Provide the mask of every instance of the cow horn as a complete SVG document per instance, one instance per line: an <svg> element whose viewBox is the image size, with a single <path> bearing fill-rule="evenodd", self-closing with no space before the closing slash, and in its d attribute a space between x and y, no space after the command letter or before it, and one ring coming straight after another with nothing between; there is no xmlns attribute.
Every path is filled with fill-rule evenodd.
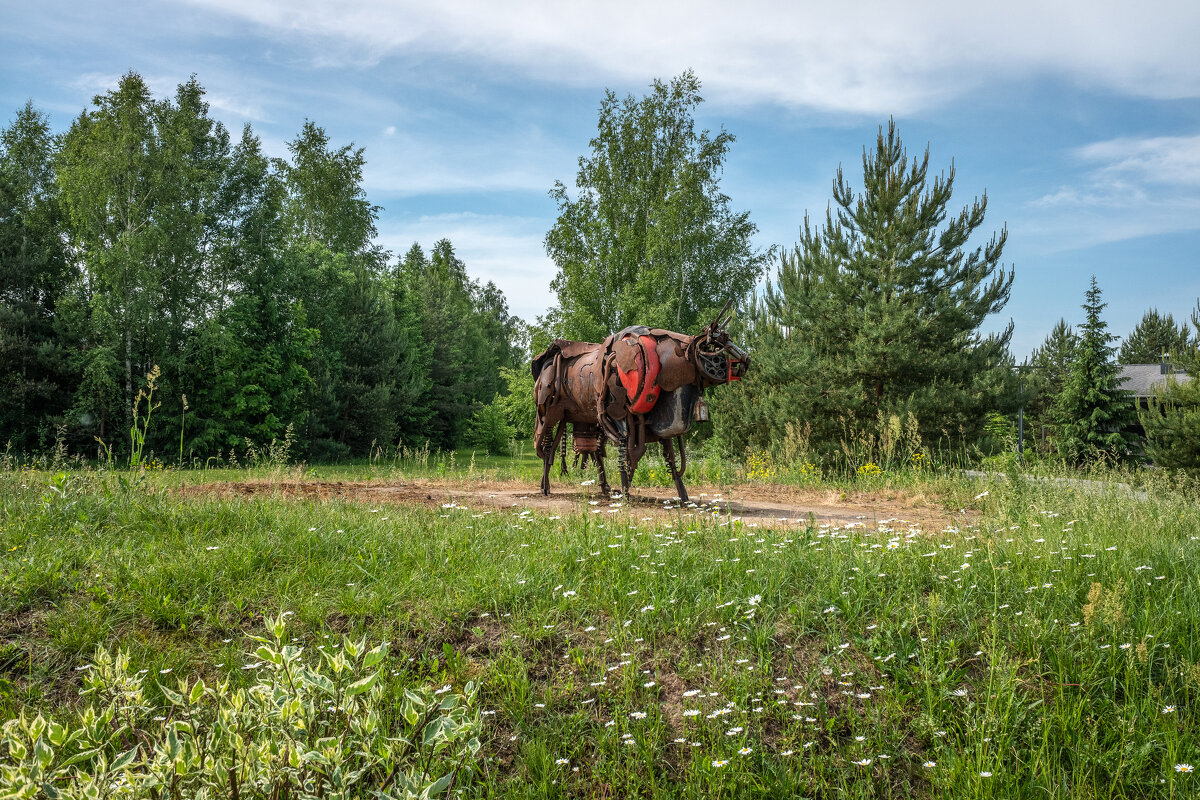
<svg viewBox="0 0 1200 800"><path fill-rule="evenodd" d="M726 318L726 313L729 312L735 299L731 297L713 321L711 328L715 330L723 327L730 320L722 318Z"/></svg>

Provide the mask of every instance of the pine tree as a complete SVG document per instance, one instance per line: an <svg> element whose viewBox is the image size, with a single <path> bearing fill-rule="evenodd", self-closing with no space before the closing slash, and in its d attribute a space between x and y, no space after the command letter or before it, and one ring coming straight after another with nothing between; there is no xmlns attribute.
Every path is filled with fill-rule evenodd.
<svg viewBox="0 0 1200 800"><path fill-rule="evenodd" d="M1177 324L1171 314L1162 315L1154 308L1145 313L1141 320L1121 344L1117 359L1118 364L1155 364L1160 362L1165 355L1168 362L1176 361L1187 356L1196 344L1185 322Z"/></svg>
<svg viewBox="0 0 1200 800"><path fill-rule="evenodd" d="M1200 379L1194 377L1189 381L1176 378L1168 381L1139 417L1147 436L1146 454L1155 465L1167 469L1178 469L1200 474Z"/></svg>
<svg viewBox="0 0 1200 800"><path fill-rule="evenodd" d="M1136 412L1132 397L1118 386L1119 369L1113 359L1115 349L1112 344L1116 337L1110 334L1100 314L1108 304L1101 302L1101 292L1094 274L1083 307L1087 319L1080 327L1079 339L1068 378L1056 406L1056 415L1060 424L1059 451L1076 464L1092 462L1102 458L1125 460L1131 456L1136 439L1129 431L1136 421Z"/></svg>
<svg viewBox="0 0 1200 800"><path fill-rule="evenodd" d="M875 149L863 152L863 189L856 193L839 168L833 187L834 206L821 229L814 229L807 218L795 250L783 256L775 284L768 287L763 317L752 324L775 329L770 349L754 350L755 382L769 381L779 411L761 410L777 441L787 421L811 426L813 439L829 446L883 419L916 417L924 441L973 440L983 422L984 412L1003 404L1008 382L1006 359L1012 323L1001 333L985 337L978 330L986 317L1001 310L1009 298L1013 274L998 266L1007 234L1003 230L980 248L966 249L971 235L984 222L986 195L954 215L946 215L954 183L953 166L944 176L928 176L929 152L910 163L893 122L880 129Z"/></svg>

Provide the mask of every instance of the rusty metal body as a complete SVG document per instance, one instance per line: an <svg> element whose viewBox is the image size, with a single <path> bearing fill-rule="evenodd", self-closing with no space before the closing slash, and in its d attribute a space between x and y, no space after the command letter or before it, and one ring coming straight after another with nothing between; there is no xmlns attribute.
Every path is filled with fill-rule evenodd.
<svg viewBox="0 0 1200 800"><path fill-rule="evenodd" d="M682 477L686 462L682 438L697 417L707 418L702 396L704 389L742 378L749 364L748 356L729 341L722 322L730 304L700 334L693 336L635 325L610 336L601 344L558 340L532 361L537 411L535 449L543 461L542 494L549 495L549 473L557 454L562 453L562 471L566 473L565 427L570 424L576 461L585 468L590 460L597 467L600 486L605 496L611 495L604 466L605 447L610 442L618 448L622 492L628 493L632 477L649 444L659 442L681 500L688 500ZM679 449L681 464L676 465L675 446Z"/></svg>

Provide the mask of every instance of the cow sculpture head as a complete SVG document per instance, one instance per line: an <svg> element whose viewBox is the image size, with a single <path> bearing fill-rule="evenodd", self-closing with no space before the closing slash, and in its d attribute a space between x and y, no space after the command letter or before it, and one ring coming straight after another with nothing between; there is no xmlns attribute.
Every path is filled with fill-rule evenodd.
<svg viewBox="0 0 1200 800"><path fill-rule="evenodd" d="M717 316L694 340L695 359L702 383L706 386L717 385L743 379L749 365L749 355L730 341L729 336L724 327L728 322L732 301L731 299Z"/></svg>

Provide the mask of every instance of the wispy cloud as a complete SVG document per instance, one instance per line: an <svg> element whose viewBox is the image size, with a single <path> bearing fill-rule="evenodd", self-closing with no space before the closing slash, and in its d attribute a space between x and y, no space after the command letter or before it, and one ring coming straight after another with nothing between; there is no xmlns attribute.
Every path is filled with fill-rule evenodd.
<svg viewBox="0 0 1200 800"><path fill-rule="evenodd" d="M231 116L245 121L264 122L271 120L260 103L226 89L215 91L206 87L205 99L217 117L224 118ZM74 77L69 83L72 88L96 96L116 89L124 74L105 72L86 72ZM141 77L154 95L160 98L173 96L177 87L188 80L190 75L181 72L177 74L157 73L142 73Z"/></svg>
<svg viewBox="0 0 1200 800"><path fill-rule="evenodd" d="M857 113L905 113L934 107L996 78L1046 73L1085 85L1149 97L1172 98L1200 96L1200 63L1193 54L1200 27L1193 0L1150 0L1137 4L1113 0L1014 0L1008 3L963 3L958 0L861 0L847 4L753 0L739 4L702 0L687 5L626 0L578 3L473 1L446 3L382 0L333 5L322 0L190 0L195 4L259 25L291 44L310 43L313 63L370 65L388 57L443 55L512 70L542 81L579 85L670 76L691 66L704 80L708 92L728 99Z"/></svg>
<svg viewBox="0 0 1200 800"><path fill-rule="evenodd" d="M545 254L543 246L544 219L465 213L421 216L407 220L380 220L380 240L383 245L401 256L416 241L428 252L438 240L445 238L451 241L459 258L466 263L469 276L485 282L491 280L504 292L512 313L531 321L555 302L549 285L555 273L555 265Z"/></svg>
<svg viewBox="0 0 1200 800"><path fill-rule="evenodd" d="M1190 136L1163 136L1147 138L1119 138L1087 145L1079 149L1077 154L1080 159L1098 165L1097 176L1114 182L1178 186L1200 189L1200 135Z"/></svg>
<svg viewBox="0 0 1200 800"><path fill-rule="evenodd" d="M438 138L423 132L421 136L392 129L368 145L364 182L368 191L400 196L478 192L516 191L544 193L551 188L556 177L569 177L567 170L573 162L560 143L540 142L521 136L483 134L467 138L449 136Z"/></svg>
<svg viewBox="0 0 1200 800"><path fill-rule="evenodd" d="M1200 135L1193 136L1123 137L1088 144L1073 151L1070 156L1085 168L1079 180L1047 193L1028 204L1035 214L1026 230L1051 244L1053 250L1073 249L1144 236L1200 229Z"/></svg>

